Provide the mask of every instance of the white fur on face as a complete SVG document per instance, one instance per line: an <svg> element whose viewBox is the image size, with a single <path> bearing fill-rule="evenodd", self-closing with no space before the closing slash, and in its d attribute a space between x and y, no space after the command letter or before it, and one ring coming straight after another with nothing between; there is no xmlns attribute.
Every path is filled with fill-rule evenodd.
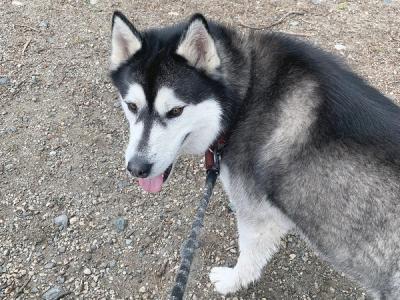
<svg viewBox="0 0 400 300"><path fill-rule="evenodd" d="M221 126L221 116L222 110L218 102L212 99L205 100L197 104L188 104L177 97L172 89L167 87L160 88L156 96L154 104L154 108L165 124L165 126L154 120L149 134L147 146L142 152L138 153L138 145L142 137L144 130L144 122L137 122L136 115L129 111L127 104L124 102L132 102L137 105L139 111L147 105L143 88L137 83L131 85L126 96L122 102L123 109L130 125L130 132L129 141L125 156L127 164L134 156L141 156L149 162L153 163L152 172L148 177L153 177L162 174L176 159L181 153L199 154L203 154L218 136ZM175 118L170 119L166 118L166 114L175 107L181 107L185 106L182 114Z"/></svg>
<svg viewBox="0 0 400 300"><path fill-rule="evenodd" d="M137 105L139 111L146 106L146 98L142 86L134 82L129 88L127 94L123 100L121 97L121 103L127 119L129 123L129 142L125 154L126 165L135 155L144 156L136 151L141 137L143 132L144 126L143 122L136 122L137 118L136 115L129 110L127 103L133 103Z"/></svg>
<svg viewBox="0 0 400 300"><path fill-rule="evenodd" d="M129 27L123 20L118 17L115 17L112 32L112 37L111 63L110 69L113 70L117 68L120 64L127 60L139 50L141 49L142 45L141 41L139 40Z"/></svg>
<svg viewBox="0 0 400 300"><path fill-rule="evenodd" d="M154 103L154 107L156 111L166 123L166 126L154 122L150 134L148 149L149 155L153 164L153 176L159 175L171 164L176 160L180 153L203 154L212 142L217 138L220 128L221 108L217 101L211 99L203 101L197 104L189 104L179 99L171 88L166 87L162 87L158 92ZM185 106L182 114L178 117L171 119L165 118L166 113L175 107L181 107Z"/></svg>

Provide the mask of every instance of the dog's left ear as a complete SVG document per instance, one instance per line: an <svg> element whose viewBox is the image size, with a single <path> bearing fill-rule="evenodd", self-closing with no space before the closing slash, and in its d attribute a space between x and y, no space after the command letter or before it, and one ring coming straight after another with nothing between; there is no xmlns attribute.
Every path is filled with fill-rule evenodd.
<svg viewBox="0 0 400 300"><path fill-rule="evenodd" d="M112 33L111 62L111 70L117 69L122 63L126 61L138 51L142 48L142 38L140 34L133 25L121 12L115 11L113 15L112 22Z"/></svg>
<svg viewBox="0 0 400 300"><path fill-rule="evenodd" d="M185 58L189 64L210 74L214 72L220 65L220 59L218 55L214 39L212 37L209 32L207 21L201 14L195 14L190 20L187 29L183 34L176 51L177 54Z"/></svg>

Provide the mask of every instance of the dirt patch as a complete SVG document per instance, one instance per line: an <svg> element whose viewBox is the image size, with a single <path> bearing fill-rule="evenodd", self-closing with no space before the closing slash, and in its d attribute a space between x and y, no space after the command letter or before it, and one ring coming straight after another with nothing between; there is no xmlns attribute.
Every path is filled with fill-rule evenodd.
<svg viewBox="0 0 400 300"><path fill-rule="evenodd" d="M113 10L118 9L130 16L139 28L173 23L195 12L202 12L207 16L242 28L268 26L275 23L274 29L292 33L342 57L358 72L392 99L400 99L400 78L398 64L400 53L400 5L398 1L257 1L251 4L246 1L185 1L178 4L167 1L56 1L5 1L1 4L0 21L0 298L13 299L39 298L50 288L64 292L67 299L119 299L132 298L165 299L170 291L179 261L179 246L187 235L203 185L204 173L201 158L188 157L181 160L168 186L157 196L145 194L132 182L127 180L123 166L123 153L127 138L127 126L107 74L111 15ZM363 291L321 261L296 236L290 235L282 242L281 250L269 264L261 281L232 299L364 299ZM219 299L208 279L208 272L212 266L234 264L238 254L234 217L221 188L218 184L205 220L206 224L193 268L187 294L188 299ZM67 227L54 225L54 218L64 214L69 218ZM302 12L285 17L289 12Z"/></svg>

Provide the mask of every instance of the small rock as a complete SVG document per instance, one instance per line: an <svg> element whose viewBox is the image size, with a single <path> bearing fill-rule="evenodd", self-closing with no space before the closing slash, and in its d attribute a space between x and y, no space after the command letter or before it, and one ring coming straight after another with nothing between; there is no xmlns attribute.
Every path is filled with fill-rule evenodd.
<svg viewBox="0 0 400 300"><path fill-rule="evenodd" d="M115 218L114 224L117 232L122 232L126 229L127 225L127 220L123 219L125 218L119 217L116 220Z"/></svg>
<svg viewBox="0 0 400 300"><path fill-rule="evenodd" d="M65 253L66 249L66 247L62 246L58 248L59 253Z"/></svg>
<svg viewBox="0 0 400 300"><path fill-rule="evenodd" d="M5 76L0 76L0 86L3 85L8 85L10 81L9 77Z"/></svg>
<svg viewBox="0 0 400 300"><path fill-rule="evenodd" d="M341 51L346 49L346 46L343 45L339 43L336 43L338 44L334 44L336 45L334 46L336 50L337 50Z"/></svg>
<svg viewBox="0 0 400 300"><path fill-rule="evenodd" d="M11 4L17 6L24 6L25 4L23 2L19 1L15 1L17 0L13 1L12 0Z"/></svg>
<svg viewBox="0 0 400 300"><path fill-rule="evenodd" d="M392 3L392 0L384 0L384 4L386 4L387 5Z"/></svg>
<svg viewBox="0 0 400 300"><path fill-rule="evenodd" d="M290 260L294 260L292 259L296 258L296 254L290 254L289 256Z"/></svg>
<svg viewBox="0 0 400 300"><path fill-rule="evenodd" d="M91 0L88 2L92 5L93 5L97 4L98 0Z"/></svg>
<svg viewBox="0 0 400 300"><path fill-rule="evenodd" d="M116 266L116 262L117 261L113 260L109 262L109 267L112 268Z"/></svg>
<svg viewBox="0 0 400 300"><path fill-rule="evenodd" d="M228 211L234 213L236 212L236 209L234 205L230 202L228 204Z"/></svg>
<svg viewBox="0 0 400 300"><path fill-rule="evenodd" d="M78 218L75 216L70 219L70 224L72 225L78 222Z"/></svg>
<svg viewBox="0 0 400 300"><path fill-rule="evenodd" d="M312 3L316 5L320 4L324 1L322 0L311 0Z"/></svg>
<svg viewBox="0 0 400 300"><path fill-rule="evenodd" d="M58 153L55 151L50 151L49 155L52 156L54 156Z"/></svg>
<svg viewBox="0 0 400 300"><path fill-rule="evenodd" d="M121 102L120 101L116 101L113 105L116 109L117 108L121 107Z"/></svg>
<svg viewBox="0 0 400 300"><path fill-rule="evenodd" d="M45 20L44 20L39 23L39 27L44 28L48 28L49 26L49 22Z"/></svg>
<svg viewBox="0 0 400 300"><path fill-rule="evenodd" d="M298 26L299 24L299 22L297 21L292 21L288 24L290 24L290 26Z"/></svg>
<svg viewBox="0 0 400 300"><path fill-rule="evenodd" d="M89 268L85 268L83 271L84 274L87 275L91 275L92 272L91 271Z"/></svg>
<svg viewBox="0 0 400 300"><path fill-rule="evenodd" d="M127 246L132 244L133 240L132 242L132 239L127 239L126 238L125 243Z"/></svg>
<svg viewBox="0 0 400 300"><path fill-rule="evenodd" d="M146 287L144 286L142 286L139 290L140 293L145 293L146 291Z"/></svg>
<svg viewBox="0 0 400 300"><path fill-rule="evenodd" d="M38 288L37 287L34 287L31 289L31 293L35 293L39 292Z"/></svg>
<svg viewBox="0 0 400 300"><path fill-rule="evenodd" d="M48 263L43 267L46 269L51 269L55 267L55 263L54 262L50 262Z"/></svg>
<svg viewBox="0 0 400 300"><path fill-rule="evenodd" d="M56 282L60 284L63 284L65 281L65 277L61 276L59 276L56 278Z"/></svg>
<svg viewBox="0 0 400 300"><path fill-rule="evenodd" d="M120 190L120 192L124 190L126 187L130 185L130 183L128 181L122 180L117 183L117 188L119 192Z"/></svg>
<svg viewBox="0 0 400 300"><path fill-rule="evenodd" d="M66 229L68 225L68 219L67 215L64 214L59 216L54 219L54 222L56 225L61 227L61 229Z"/></svg>
<svg viewBox="0 0 400 300"><path fill-rule="evenodd" d="M42 299L47 300L57 300L61 298L66 295L66 293L62 288L58 286L54 286L49 289L42 295Z"/></svg>
<svg viewBox="0 0 400 300"><path fill-rule="evenodd" d="M17 132L17 128L13 126L9 127L5 130L9 133L13 133Z"/></svg>

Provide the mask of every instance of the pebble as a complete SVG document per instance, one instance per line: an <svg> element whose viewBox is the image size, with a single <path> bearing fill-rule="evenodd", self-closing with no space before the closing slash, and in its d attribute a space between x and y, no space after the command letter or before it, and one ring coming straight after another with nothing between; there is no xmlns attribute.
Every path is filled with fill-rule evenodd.
<svg viewBox="0 0 400 300"><path fill-rule="evenodd" d="M140 293L145 293L146 291L146 287L144 286L142 286L139 290Z"/></svg>
<svg viewBox="0 0 400 300"><path fill-rule="evenodd" d="M43 267L46 269L51 269L55 267L55 263L54 262L50 262L48 263Z"/></svg>
<svg viewBox="0 0 400 300"><path fill-rule="evenodd" d="M228 210L231 212L235 213L236 211L236 209L234 205L230 202L228 204Z"/></svg>
<svg viewBox="0 0 400 300"><path fill-rule="evenodd" d="M42 299L47 300L57 300L64 296L65 294L64 290L60 287L58 286L54 286L49 289L42 295Z"/></svg>
<svg viewBox="0 0 400 300"><path fill-rule="evenodd" d="M339 43L336 43L338 44L334 44L336 45L334 46L336 50L337 50L341 51L346 49L346 46L343 45Z"/></svg>
<svg viewBox="0 0 400 300"><path fill-rule="evenodd" d="M294 260L292 259L296 258L296 254L290 254L289 256L290 260Z"/></svg>
<svg viewBox="0 0 400 300"><path fill-rule="evenodd" d="M48 28L49 26L49 22L45 20L44 20L39 23L39 27L44 28Z"/></svg>
<svg viewBox="0 0 400 300"><path fill-rule="evenodd" d="M91 275L92 272L91 271L89 268L85 268L83 271L84 274L87 275Z"/></svg>
<svg viewBox="0 0 400 300"><path fill-rule="evenodd" d="M8 133L15 133L17 130L17 128L13 126L9 127L6 129L7 134Z"/></svg>
<svg viewBox="0 0 400 300"><path fill-rule="evenodd" d="M68 225L68 219L67 215L64 214L59 216L54 219L54 223L58 226L63 227L60 229L66 229Z"/></svg>
<svg viewBox="0 0 400 300"><path fill-rule="evenodd" d="M131 240L133 239L126 239L125 242L126 245L131 245L133 241Z"/></svg>
<svg viewBox="0 0 400 300"><path fill-rule="evenodd" d="M0 87L1 85L5 85L9 84L10 80L9 77L5 76L0 76Z"/></svg>
<svg viewBox="0 0 400 300"><path fill-rule="evenodd" d="M65 281L65 277L61 276L59 276L56 278L56 282L60 284L63 284Z"/></svg>
<svg viewBox="0 0 400 300"><path fill-rule="evenodd" d="M12 1L11 4L17 6L24 6L25 4L23 2L19 1Z"/></svg>
<svg viewBox="0 0 400 300"><path fill-rule="evenodd" d="M112 268L116 266L116 262L117 261L113 260L109 262L109 267Z"/></svg>
<svg viewBox="0 0 400 300"><path fill-rule="evenodd" d="M120 190L120 192L124 190L125 188L126 187L130 185L130 183L128 181L122 180L117 183L117 188L119 192Z"/></svg>
<svg viewBox="0 0 400 300"><path fill-rule="evenodd" d="M127 225L127 220L121 217L117 217L119 218L115 219L114 223L116 231L120 233L121 232L122 232L126 229Z"/></svg>

